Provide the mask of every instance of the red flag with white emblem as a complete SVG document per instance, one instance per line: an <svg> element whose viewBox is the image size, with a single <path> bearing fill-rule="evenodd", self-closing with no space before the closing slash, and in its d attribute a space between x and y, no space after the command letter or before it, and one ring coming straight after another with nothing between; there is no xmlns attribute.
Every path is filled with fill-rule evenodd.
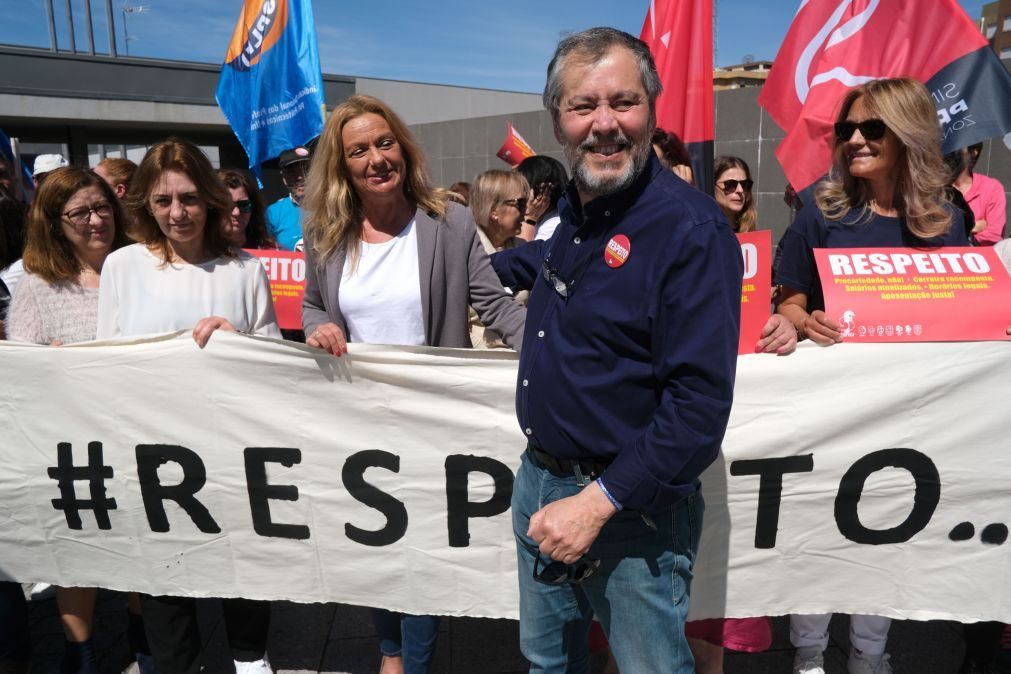
<svg viewBox="0 0 1011 674"><path fill-rule="evenodd" d="M831 165L832 125L846 90L874 79L906 76L922 80L932 93L941 124L944 151L948 152L1005 132L1011 127L1011 80L976 27L955 0L803 0L759 97L759 103L788 134L775 152L791 183L798 191L811 185L827 172Z"/></svg>
<svg viewBox="0 0 1011 674"><path fill-rule="evenodd" d="M693 170L697 185L707 191L712 192L712 171L714 127L712 32L712 0L651 0L640 37L650 48L664 89L657 102L657 126L667 131L677 134L686 145L693 158Z"/></svg>

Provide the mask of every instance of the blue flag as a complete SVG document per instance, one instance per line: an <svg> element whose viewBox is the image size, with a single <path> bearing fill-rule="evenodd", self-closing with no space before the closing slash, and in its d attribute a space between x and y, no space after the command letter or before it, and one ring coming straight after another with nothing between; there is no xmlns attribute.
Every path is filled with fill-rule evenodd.
<svg viewBox="0 0 1011 674"><path fill-rule="evenodd" d="M282 151L304 144L319 134L323 127L323 86L312 9L310 0L245 0L222 69L216 93L217 102L248 156L251 170L258 175L260 163L280 155Z"/></svg>

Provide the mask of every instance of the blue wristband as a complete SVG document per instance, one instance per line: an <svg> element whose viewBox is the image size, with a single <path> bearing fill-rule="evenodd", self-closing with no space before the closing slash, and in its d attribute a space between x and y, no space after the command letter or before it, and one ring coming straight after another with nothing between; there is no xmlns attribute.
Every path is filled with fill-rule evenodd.
<svg viewBox="0 0 1011 674"><path fill-rule="evenodd" d="M601 490L609 500L616 510L621 511L624 507L614 498L606 487L602 479L598 477L595 481Z"/></svg>

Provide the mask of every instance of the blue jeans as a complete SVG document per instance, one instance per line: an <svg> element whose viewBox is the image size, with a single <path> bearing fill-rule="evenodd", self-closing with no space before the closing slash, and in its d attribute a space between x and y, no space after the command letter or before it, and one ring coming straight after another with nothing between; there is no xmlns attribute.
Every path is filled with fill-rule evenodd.
<svg viewBox="0 0 1011 674"><path fill-rule="evenodd" d="M589 672L588 633L591 620L595 614L607 635L621 674L694 674L694 661L684 634L693 565L698 548L704 507L700 491L651 516L656 528L652 529L638 512L620 511L602 529L585 558L602 560L598 572L580 585L549 586L533 580L532 573L539 546L526 535L530 517L546 504L578 493L582 488L575 476L561 478L539 467L525 454L514 485L512 500L513 529L517 541L520 600L520 637L522 653L531 663L530 673L581 674Z"/></svg>
<svg viewBox="0 0 1011 674"><path fill-rule="evenodd" d="M405 674L427 674L434 652L438 634L439 616L421 616L409 615L376 608L373 612L373 621L379 640L381 654L388 656L402 656Z"/></svg>

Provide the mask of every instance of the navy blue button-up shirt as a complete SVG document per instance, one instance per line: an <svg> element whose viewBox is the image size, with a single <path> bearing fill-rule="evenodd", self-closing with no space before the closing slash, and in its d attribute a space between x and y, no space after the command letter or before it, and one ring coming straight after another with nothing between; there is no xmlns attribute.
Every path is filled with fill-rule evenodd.
<svg viewBox="0 0 1011 674"><path fill-rule="evenodd" d="M610 495L626 508L650 512L672 504L698 489L698 476L717 456L730 412L736 364L743 268L740 246L716 202L665 170L651 154L647 167L630 188L618 194L596 198L582 208L573 185L560 203L561 222L552 238L493 255L492 264L506 286L531 290L518 375L516 405L519 423L531 444L558 458L611 460L601 479ZM624 264L606 263L605 247L617 235L627 236L629 246Z"/></svg>

